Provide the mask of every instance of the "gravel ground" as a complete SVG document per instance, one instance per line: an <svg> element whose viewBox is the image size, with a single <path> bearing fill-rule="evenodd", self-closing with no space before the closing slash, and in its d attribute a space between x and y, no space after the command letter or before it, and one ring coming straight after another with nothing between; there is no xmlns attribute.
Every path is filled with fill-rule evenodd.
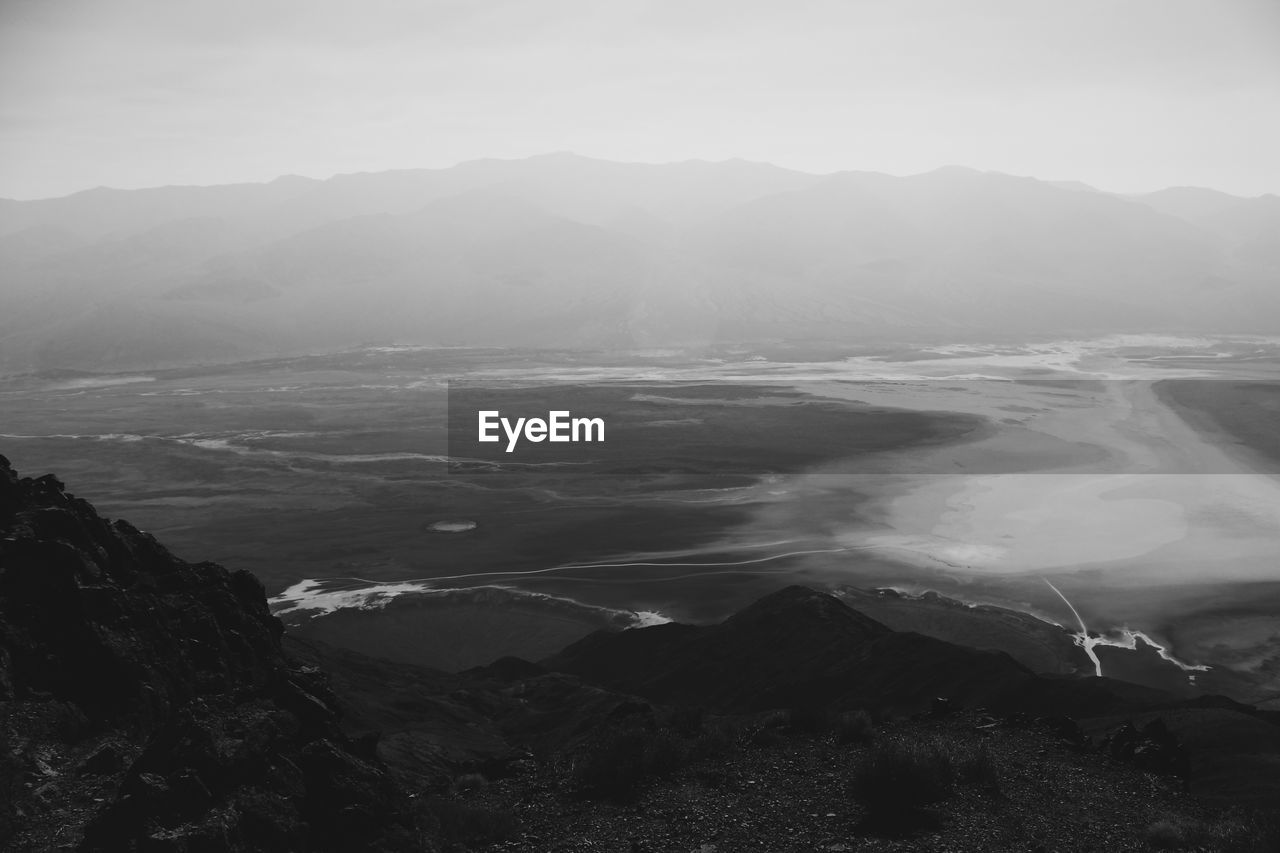
<svg viewBox="0 0 1280 853"><path fill-rule="evenodd" d="M957 782L950 797L917 812L890 833L871 827L867 810L853 794L854 776L873 746L835 743L834 736L780 731L731 748L726 756L695 761L664 778L649 781L627 802L592 800L576 791L563 761L549 761L520 773L452 795L461 808L515 819L516 829L501 840L483 843L484 829L456 849L541 852L588 851L631 853L813 853L817 851L919 851L965 853L972 851L1036 851L1040 853L1120 853L1160 849L1258 851L1273 849L1235 838L1246 831L1239 821L1208 811L1173 782L1079 749L1042 730L986 723L980 719L965 717L944 721L902 721L883 726L875 732L873 744L933 742L970 753L985 746L995 782Z"/></svg>

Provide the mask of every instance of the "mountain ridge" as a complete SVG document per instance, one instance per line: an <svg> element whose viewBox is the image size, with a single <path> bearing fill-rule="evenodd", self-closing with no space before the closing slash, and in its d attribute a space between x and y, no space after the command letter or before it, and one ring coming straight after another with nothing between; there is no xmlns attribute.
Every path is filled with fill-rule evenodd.
<svg viewBox="0 0 1280 853"><path fill-rule="evenodd" d="M547 161L576 162L658 168L675 166L730 165L764 166L774 170L813 177L818 177L849 173L876 174L890 174L856 169L839 169L827 172L812 172L781 166L765 161L736 157L721 159L693 158L660 162L616 160L563 150L518 157L484 157L462 160L450 166L424 167L402 167L387 169L340 172L324 177L284 174L269 179L212 184L163 184L143 187L125 188L101 185L60 195L28 199L18 199L0 196L0 205L39 203L71 198L89 193L115 192L128 193L162 190L182 190L226 187L266 186L283 182L315 184L374 175L401 175L435 173L461 168L473 168L484 165ZM1242 195L1204 186L1179 184L1148 192L1130 193L1103 190L1085 182L1073 179L1050 180L952 163L904 175L899 177L914 177L947 171L999 174L1036 180L1125 197L1145 198L1164 193L1189 191L1213 194L1239 200L1272 196L1277 193L1259 193L1255 195Z"/></svg>
<svg viewBox="0 0 1280 853"><path fill-rule="evenodd" d="M1280 216L1273 196L1244 199L1217 193L1212 216L1152 198L1082 191L1048 182L954 166L906 177L851 171L815 176L755 162L629 164L559 155L525 160L472 161L449 169L409 170L213 187L91 192L58 199L0 204L0 257L8 282L0 303L0 371L95 365L134 368L343 349L370 339L433 345L548 347L624 351L652 346L705 347L766 341L876 339L1130 332L1266 333L1280 313ZM427 213L453 209L485 249L441 242L449 227ZM564 221L558 238L545 240L531 223L543 217ZM466 198L488 198L489 210L466 212ZM625 255L599 254L602 243L628 246ZM200 335L206 322L224 329L219 335ZM175 331L149 341L146 329Z"/></svg>
<svg viewBox="0 0 1280 853"><path fill-rule="evenodd" d="M289 663L279 646L284 627L269 613L262 584L250 573L178 560L153 538L123 521L109 522L52 476L20 478L0 455L0 788L0 845L16 850L67 849L118 851L150 845L154 849L406 849L421 834L408 799L379 760L340 730L335 698L321 675Z"/></svg>
<svg viewBox="0 0 1280 853"><path fill-rule="evenodd" d="M833 595L793 585L760 600L716 625L676 627L674 623L623 631L597 631L540 663L544 666L658 702L705 706L721 713L742 713L789 706L811 706L872 709L880 713L905 714L924 712L939 696L969 707L978 705L1002 711L1044 715L1093 716L1120 708L1148 708L1175 700L1162 691L1107 679L1037 675L1003 651L970 649L910 631L894 631L857 611Z"/></svg>

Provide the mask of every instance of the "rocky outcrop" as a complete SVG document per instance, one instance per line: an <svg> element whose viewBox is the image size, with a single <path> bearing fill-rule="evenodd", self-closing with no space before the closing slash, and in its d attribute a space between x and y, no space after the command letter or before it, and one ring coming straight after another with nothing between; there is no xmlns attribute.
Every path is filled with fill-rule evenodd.
<svg viewBox="0 0 1280 853"><path fill-rule="evenodd" d="M250 574L178 559L149 535L122 521L109 522L52 476L20 478L0 456L0 747L7 802L0 800L0 827L12 849L159 850L289 850L428 849L400 791L372 750L344 736L326 678L314 668L292 666L280 649L282 626L269 612L262 585Z"/></svg>

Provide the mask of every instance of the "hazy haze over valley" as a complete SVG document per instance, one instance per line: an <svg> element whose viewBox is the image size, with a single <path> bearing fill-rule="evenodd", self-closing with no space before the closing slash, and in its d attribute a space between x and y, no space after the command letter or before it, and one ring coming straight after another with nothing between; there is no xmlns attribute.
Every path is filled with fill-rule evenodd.
<svg viewBox="0 0 1280 853"><path fill-rule="evenodd" d="M780 340L970 340L1136 332L1266 333L1280 314L1280 196L1244 198L1193 187L1127 197L1079 185L950 167L903 178L861 171L814 175L751 162L616 163L561 153L514 161L476 160L445 169L345 175L322 181L287 176L266 184L87 191L63 198L0 204L0 251L6 278L0 301L0 364L6 370L132 368L233 360L378 343L627 350L671 346L690 348Z"/></svg>

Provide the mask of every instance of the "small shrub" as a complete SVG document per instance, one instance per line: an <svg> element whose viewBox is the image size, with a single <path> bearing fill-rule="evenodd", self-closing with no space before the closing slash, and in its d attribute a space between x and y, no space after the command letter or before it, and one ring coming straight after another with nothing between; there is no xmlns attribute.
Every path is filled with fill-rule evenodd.
<svg viewBox="0 0 1280 853"><path fill-rule="evenodd" d="M512 836L518 828L518 820L512 812L504 810L472 805L455 800L433 797L426 801L426 808L438 824L440 837L447 841L465 843L489 843L499 841Z"/></svg>
<svg viewBox="0 0 1280 853"><path fill-rule="evenodd" d="M949 760L956 780L962 784L974 786L992 792L998 792L1000 788L999 774L986 744L974 745L952 743L941 747Z"/></svg>
<svg viewBox="0 0 1280 853"><path fill-rule="evenodd" d="M678 770L688 762L688 751L680 739L670 731L660 730L651 734L645 745L642 764L645 777L665 777Z"/></svg>
<svg viewBox="0 0 1280 853"><path fill-rule="evenodd" d="M686 764L690 755L682 741L671 732L657 729L627 728L607 733L581 753L574 762L572 774L575 782L588 792L599 796L614 797L628 796L634 793L644 779L668 775Z"/></svg>
<svg viewBox="0 0 1280 853"><path fill-rule="evenodd" d="M1280 818L1276 815L1243 810L1219 816L1210 822L1174 814L1167 814L1147 827L1144 832L1145 841L1155 850L1212 850L1221 853L1272 853L1280 849Z"/></svg>
<svg viewBox="0 0 1280 853"><path fill-rule="evenodd" d="M1238 831L1239 825L1229 821L1212 826L1202 821L1178 815L1169 814L1150 824L1144 832L1145 839L1152 848L1159 850L1197 850L1202 849L1231 850L1230 837Z"/></svg>
<svg viewBox="0 0 1280 853"><path fill-rule="evenodd" d="M1160 850L1174 850L1184 848L1185 840L1180 826L1169 819L1163 819L1153 823L1147 827L1145 834L1146 841L1154 848Z"/></svg>
<svg viewBox="0 0 1280 853"><path fill-rule="evenodd" d="M482 790L488 786L489 782L485 776L479 773L474 772L462 774L453 781L453 788L457 791L463 792L470 791Z"/></svg>
<svg viewBox="0 0 1280 853"><path fill-rule="evenodd" d="M853 775L853 793L855 798L867 808L871 824L892 829L907 828L920 822L922 808L947 798L953 791L954 771L946 754L933 743L893 741L876 744L867 750Z"/></svg>
<svg viewBox="0 0 1280 853"><path fill-rule="evenodd" d="M736 749L739 733L738 729L730 721L719 720L706 726L704 732L694 739L690 752L690 760L717 759L726 757Z"/></svg>
<svg viewBox="0 0 1280 853"><path fill-rule="evenodd" d="M613 732L598 739L576 758L571 772L575 782L590 793L605 796L618 796L631 793L638 785L643 775L644 732L635 729Z"/></svg>
<svg viewBox="0 0 1280 853"><path fill-rule="evenodd" d="M847 712L840 715L835 725L835 739L838 743L851 744L861 744L868 743L874 738L874 725L869 714L864 709L851 712Z"/></svg>
<svg viewBox="0 0 1280 853"><path fill-rule="evenodd" d="M1223 853L1274 853L1280 849L1280 810L1265 812L1243 809L1226 814L1219 819L1207 830L1212 842L1208 846Z"/></svg>
<svg viewBox="0 0 1280 853"><path fill-rule="evenodd" d="M893 832L903 832L933 824L934 816L925 808L950 797L958 786L975 786L991 792L1000 792L1000 783L998 770L987 745L940 737L925 740L877 742L867 749L853 774L853 795L866 807L868 828Z"/></svg>

